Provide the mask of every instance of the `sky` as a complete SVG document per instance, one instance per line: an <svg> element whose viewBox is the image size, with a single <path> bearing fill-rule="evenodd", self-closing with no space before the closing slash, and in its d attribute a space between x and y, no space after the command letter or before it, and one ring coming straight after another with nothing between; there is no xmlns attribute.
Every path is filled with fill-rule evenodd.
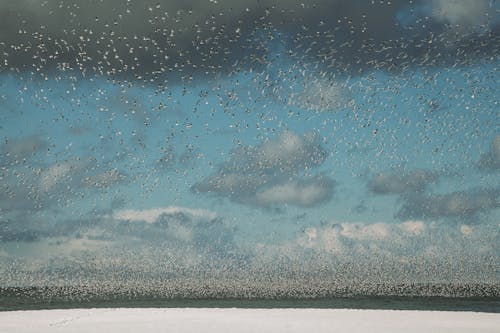
<svg viewBox="0 0 500 333"><path fill-rule="evenodd" d="M44 285L101 282L109 277L142 281L171 276L239 272L259 279L293 272L294 280L311 273L320 279L413 282L498 283L500 200L499 53L500 4L490 0L356 1L319 1L303 4L293 1L155 1L34 2L0 2L0 64L0 285Z"/></svg>

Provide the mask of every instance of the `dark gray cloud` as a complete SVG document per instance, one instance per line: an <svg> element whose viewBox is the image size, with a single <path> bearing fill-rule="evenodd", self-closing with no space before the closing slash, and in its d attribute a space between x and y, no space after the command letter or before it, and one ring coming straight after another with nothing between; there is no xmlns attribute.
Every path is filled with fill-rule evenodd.
<svg viewBox="0 0 500 333"><path fill-rule="evenodd" d="M243 146L236 149L232 152L228 160L220 165L218 171L207 178L195 184L191 189L197 193L209 193L219 196L228 198L236 202L264 207L280 206L287 204L305 207L310 207L328 201L333 193L335 182L327 176L305 176L304 173L309 172L323 163L328 154L318 142L316 135L310 134L301 136L285 130L277 139L268 139L258 146Z"/></svg>
<svg viewBox="0 0 500 333"><path fill-rule="evenodd" d="M491 144L490 149L487 153L482 156L479 162L479 167L484 170L491 171L500 170L500 135L497 135Z"/></svg>
<svg viewBox="0 0 500 333"><path fill-rule="evenodd" d="M488 212L500 208L500 187L492 188L486 188L479 187L461 191L444 194L422 194L412 195L405 198L402 206L397 213L396 217L402 220L413 219L426 219L455 218L471 220L479 214Z"/></svg>
<svg viewBox="0 0 500 333"><path fill-rule="evenodd" d="M20 0L1 2L0 7L0 68L46 72L57 68L62 71L73 69L110 75L121 74L135 75L137 79L150 80L163 73L176 72L183 76L199 73L217 72L237 60L255 65L266 61L266 44L277 30L290 38L290 52L300 56L305 54L328 65L351 70L365 67L384 68L416 64L439 64L449 59L476 59L479 49L484 54L498 54L498 4L489 0L467 1L419 0L409 3L405 0L362 2L364 1L321 0L310 2L288 0L277 2L273 0L213 1L196 0L182 1L161 0L129 1L124 0L104 1L49 0L41 2Z"/></svg>
<svg viewBox="0 0 500 333"><path fill-rule="evenodd" d="M438 177L436 173L426 170L414 170L407 172L399 172L395 171L381 172L373 176L368 183L368 187L370 191L376 194L402 194L414 192L421 192L431 183L436 181Z"/></svg>
<svg viewBox="0 0 500 333"><path fill-rule="evenodd" d="M470 222L477 220L481 214L486 214L493 210L500 208L500 188L496 187L491 188L477 187L465 190L442 194L436 194L429 190L429 186L437 182L440 177L439 173L426 170L416 169L418 170L396 172L398 171L382 172L375 175L368 181L367 186L372 193L376 195L397 195L400 207L395 215L396 218L405 221L411 219L447 219L460 220Z"/></svg>

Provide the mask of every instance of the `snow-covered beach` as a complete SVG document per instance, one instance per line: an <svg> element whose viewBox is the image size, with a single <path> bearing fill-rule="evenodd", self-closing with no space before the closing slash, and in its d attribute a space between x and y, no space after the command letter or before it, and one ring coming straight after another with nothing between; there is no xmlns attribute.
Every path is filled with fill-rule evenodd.
<svg viewBox="0 0 500 333"><path fill-rule="evenodd" d="M0 312L0 332L104 332L108 333L119 332L238 332L382 332L454 332L499 332L500 324L500 313L425 311L369 310L337 309L246 309L232 308L226 309L214 308L109 308L107 309L74 309Z"/></svg>

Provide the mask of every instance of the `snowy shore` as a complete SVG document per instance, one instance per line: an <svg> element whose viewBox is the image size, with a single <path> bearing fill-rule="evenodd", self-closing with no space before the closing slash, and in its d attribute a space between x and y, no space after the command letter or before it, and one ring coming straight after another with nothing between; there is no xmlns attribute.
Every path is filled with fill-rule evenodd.
<svg viewBox="0 0 500 333"><path fill-rule="evenodd" d="M423 311L363 310L333 309L261 309L179 308L112 308L108 309L76 309L0 312L0 332L104 332L108 333L119 332L250 332L379 332L455 332L499 332L500 322L500 314L490 313L463 312Z"/></svg>

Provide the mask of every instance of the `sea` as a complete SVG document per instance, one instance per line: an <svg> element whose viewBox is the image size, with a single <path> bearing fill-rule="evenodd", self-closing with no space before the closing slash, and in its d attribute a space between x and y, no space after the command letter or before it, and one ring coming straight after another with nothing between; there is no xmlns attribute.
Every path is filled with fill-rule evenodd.
<svg viewBox="0 0 500 333"><path fill-rule="evenodd" d="M0 311L56 309L93 308L250 308L307 308L330 309L369 309L402 310L453 311L466 311L496 313L500 313L500 297L467 297L415 296L365 296L361 295L344 297L308 298L202 298L179 297L173 298L154 294L133 296L120 294L93 295L88 297L83 297L69 294L61 295L46 292L45 288L0 288Z"/></svg>

